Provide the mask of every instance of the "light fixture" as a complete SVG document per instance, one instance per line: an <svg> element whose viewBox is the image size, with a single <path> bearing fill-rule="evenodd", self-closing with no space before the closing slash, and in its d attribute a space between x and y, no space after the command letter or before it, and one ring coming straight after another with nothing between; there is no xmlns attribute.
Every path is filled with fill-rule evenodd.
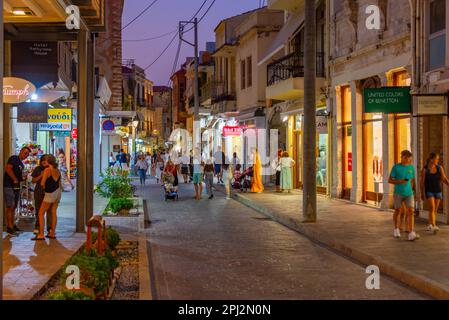
<svg viewBox="0 0 449 320"><path fill-rule="evenodd" d="M12 14L13 12L13 15L21 16L25 16L26 14L26 12L22 9L18 8L14 8Z"/></svg>
<svg viewBox="0 0 449 320"><path fill-rule="evenodd" d="M132 126L135 128L137 128L139 124L139 121L138 120L134 120L132 123Z"/></svg>
<svg viewBox="0 0 449 320"><path fill-rule="evenodd" d="M288 116L284 116L283 121L283 122L287 122L288 120Z"/></svg>
<svg viewBox="0 0 449 320"><path fill-rule="evenodd" d="M16 16L31 16L35 15L33 11L30 8L26 7L14 7L12 11L12 14Z"/></svg>
<svg viewBox="0 0 449 320"><path fill-rule="evenodd" d="M34 92L31 96L31 100L34 101L36 101L38 99L38 95L35 93Z"/></svg>

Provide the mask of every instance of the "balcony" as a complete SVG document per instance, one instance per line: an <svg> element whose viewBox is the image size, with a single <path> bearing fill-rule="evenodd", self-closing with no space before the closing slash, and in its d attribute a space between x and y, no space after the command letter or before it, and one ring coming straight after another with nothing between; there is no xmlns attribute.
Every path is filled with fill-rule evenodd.
<svg viewBox="0 0 449 320"><path fill-rule="evenodd" d="M274 10L282 10L295 11L297 10L304 5L304 0L268 0L268 8Z"/></svg>
<svg viewBox="0 0 449 320"><path fill-rule="evenodd" d="M236 96L235 92L233 92L229 91L227 87L225 82L221 81L215 81L212 86L212 103L215 103L225 101L234 101L236 100Z"/></svg>
<svg viewBox="0 0 449 320"><path fill-rule="evenodd" d="M266 93L267 99L280 100L291 100L301 98L304 92L304 56L303 52L295 52L284 57L269 64L267 68L267 86ZM324 57L324 52L318 52L316 58L317 91L324 83L325 78Z"/></svg>

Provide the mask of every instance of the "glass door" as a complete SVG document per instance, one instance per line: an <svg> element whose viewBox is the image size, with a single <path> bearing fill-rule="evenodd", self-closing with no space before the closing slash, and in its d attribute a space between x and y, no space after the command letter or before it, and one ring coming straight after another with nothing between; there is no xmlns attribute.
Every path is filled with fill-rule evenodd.
<svg viewBox="0 0 449 320"><path fill-rule="evenodd" d="M363 148L364 174L364 202L375 202L377 205L382 200L383 192L383 149L382 144L383 140L382 131L382 114L375 113L377 114L366 114L363 126L364 130Z"/></svg>

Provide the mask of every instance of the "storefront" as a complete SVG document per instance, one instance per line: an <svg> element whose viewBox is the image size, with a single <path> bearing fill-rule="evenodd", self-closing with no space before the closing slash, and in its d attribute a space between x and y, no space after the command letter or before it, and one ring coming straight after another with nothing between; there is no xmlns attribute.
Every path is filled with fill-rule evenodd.
<svg viewBox="0 0 449 320"><path fill-rule="evenodd" d="M387 72L383 82L380 76L376 76L358 81L356 86L344 85L338 88L339 95L337 95L339 109L337 119L337 135L339 139L338 144L341 154L340 184L342 189L341 198L352 199L356 198L365 203L388 208L392 208L392 189L388 183L388 176L392 166L400 160L400 155L403 150L412 150L410 78L407 72L403 70ZM361 120L359 125L354 126L354 117ZM353 136L354 129L358 135L356 140ZM354 187L354 180L357 183ZM354 101L357 105L353 106Z"/></svg>
<svg viewBox="0 0 449 320"><path fill-rule="evenodd" d="M295 165L293 169L294 187L298 189L301 189L303 185L303 174L302 170L303 166L303 141L304 117L302 111L294 111L293 114L282 114L283 121L288 123L287 128L287 142L288 148L286 150L295 161ZM328 186L328 165L329 143L328 120L328 116L325 108L321 108L317 110L316 123L317 127L316 134L316 162L317 168L316 177L317 191L322 194L327 194Z"/></svg>

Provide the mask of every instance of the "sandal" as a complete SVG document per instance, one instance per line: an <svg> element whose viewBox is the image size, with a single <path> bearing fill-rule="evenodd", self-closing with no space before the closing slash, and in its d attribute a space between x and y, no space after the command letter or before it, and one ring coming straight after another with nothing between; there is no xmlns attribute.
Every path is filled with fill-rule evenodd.
<svg viewBox="0 0 449 320"><path fill-rule="evenodd" d="M35 241L45 241L45 238L40 238L36 236L37 237L35 237L30 240Z"/></svg>
<svg viewBox="0 0 449 320"><path fill-rule="evenodd" d="M56 236L52 236L48 235L45 237L51 239L56 239Z"/></svg>

